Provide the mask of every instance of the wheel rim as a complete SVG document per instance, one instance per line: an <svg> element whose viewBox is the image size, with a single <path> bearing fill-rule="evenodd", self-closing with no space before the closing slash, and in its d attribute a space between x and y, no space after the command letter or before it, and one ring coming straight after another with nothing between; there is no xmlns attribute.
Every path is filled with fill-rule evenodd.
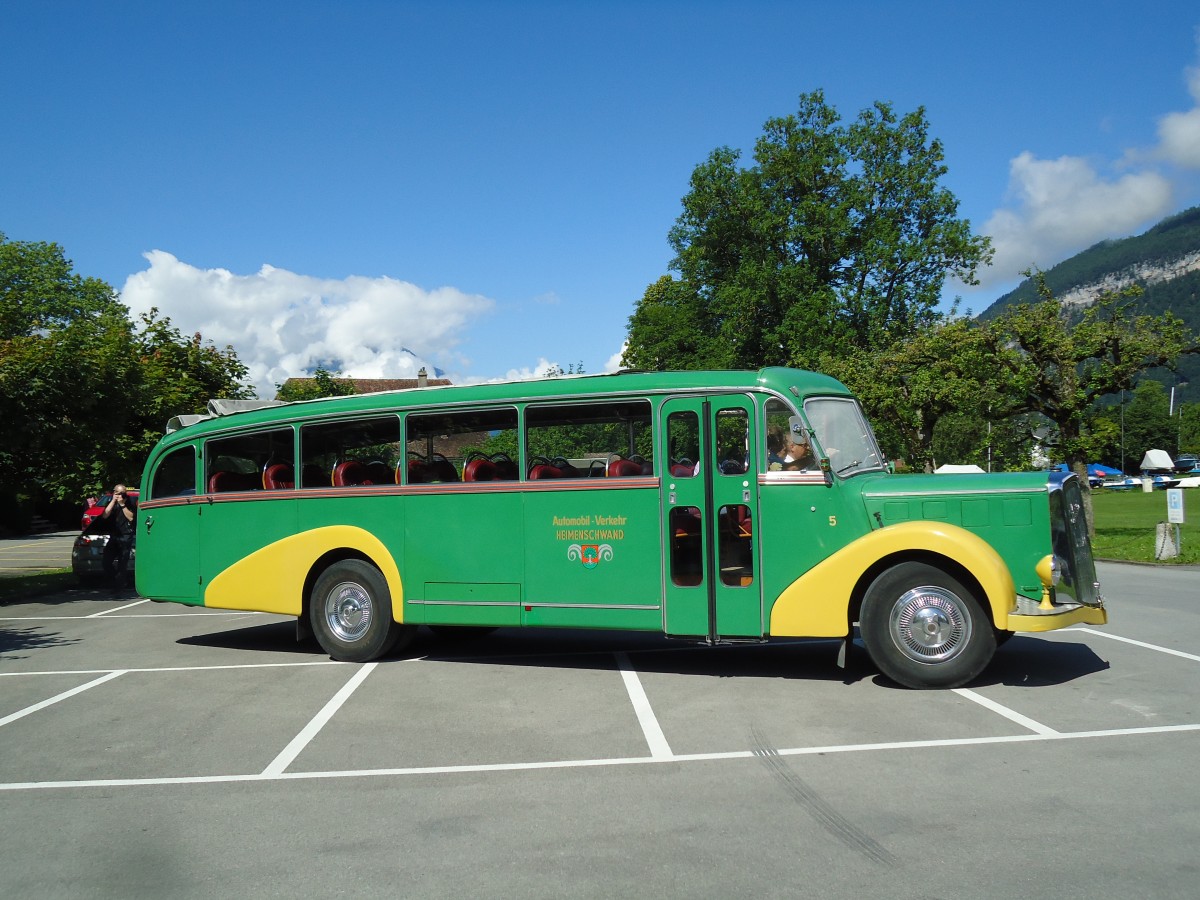
<svg viewBox="0 0 1200 900"><path fill-rule="evenodd" d="M968 643L972 633L971 618L964 605L964 601L951 591L937 586L920 586L909 590L896 601L890 617L890 633L896 645L908 658L921 663L934 663L949 660L961 653Z"/></svg>
<svg viewBox="0 0 1200 900"><path fill-rule="evenodd" d="M343 582L334 586L327 594L324 604L325 619L331 632L341 641L353 642L362 638L369 630L373 617L373 600L369 592L355 582Z"/></svg>

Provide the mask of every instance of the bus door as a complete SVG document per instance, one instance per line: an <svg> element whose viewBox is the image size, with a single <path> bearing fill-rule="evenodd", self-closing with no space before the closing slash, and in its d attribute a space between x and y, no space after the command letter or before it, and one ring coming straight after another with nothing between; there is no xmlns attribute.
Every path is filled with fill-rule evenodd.
<svg viewBox="0 0 1200 900"><path fill-rule="evenodd" d="M763 633L756 527L758 521L755 414L753 401L743 394L666 400L659 419L664 453L663 508L665 628L669 635L700 635L713 642L719 639L761 637Z"/></svg>
<svg viewBox="0 0 1200 900"><path fill-rule="evenodd" d="M193 445L184 445L173 450L157 462L148 482L143 482L141 497L155 501L162 501L162 505L139 510L136 543L143 556L133 566L138 593L148 597L199 602L199 539L201 507L196 498L197 470L197 452Z"/></svg>

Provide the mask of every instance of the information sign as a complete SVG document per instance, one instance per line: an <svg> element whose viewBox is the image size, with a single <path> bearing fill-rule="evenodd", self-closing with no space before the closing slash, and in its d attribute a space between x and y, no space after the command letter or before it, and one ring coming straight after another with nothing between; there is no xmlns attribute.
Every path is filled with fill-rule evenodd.
<svg viewBox="0 0 1200 900"><path fill-rule="evenodd" d="M1185 522L1183 501L1183 490L1180 488L1170 488L1166 490L1167 497L1168 523L1177 524L1182 524Z"/></svg>

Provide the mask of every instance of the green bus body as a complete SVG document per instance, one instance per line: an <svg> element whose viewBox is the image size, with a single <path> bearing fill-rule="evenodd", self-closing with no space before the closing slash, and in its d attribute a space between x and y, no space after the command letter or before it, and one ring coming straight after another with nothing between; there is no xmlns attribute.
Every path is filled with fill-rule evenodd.
<svg viewBox="0 0 1200 900"><path fill-rule="evenodd" d="M210 417L168 432L148 459L142 483L136 579L140 594L157 600L294 615L336 659L365 660L387 652L419 626L627 628L716 643L788 636L849 637L856 621L871 656L888 676L917 688L960 684L978 675L1007 634L1105 621L1074 477L1057 474L896 475L889 472L856 401L843 384L817 373L771 367L757 372L627 373L491 385L438 387L292 403ZM808 461L779 455L782 432L813 454Z"/></svg>

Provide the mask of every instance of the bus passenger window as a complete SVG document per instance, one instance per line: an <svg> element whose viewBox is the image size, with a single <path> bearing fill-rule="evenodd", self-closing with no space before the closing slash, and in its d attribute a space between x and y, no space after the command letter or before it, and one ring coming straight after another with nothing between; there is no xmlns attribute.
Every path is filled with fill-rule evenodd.
<svg viewBox="0 0 1200 900"><path fill-rule="evenodd" d="M724 584L732 586L750 586L753 582L753 532L750 507L737 504L721 507L718 513L719 533L718 549L721 579Z"/></svg>
<svg viewBox="0 0 1200 900"><path fill-rule="evenodd" d="M405 462L398 467L407 484L428 484L506 480L516 480L518 473L512 459L517 454L517 411L513 408L499 408L409 414L404 422L404 448Z"/></svg>
<svg viewBox="0 0 1200 900"><path fill-rule="evenodd" d="M195 449L189 445L173 451L160 461L152 478L150 500L196 493Z"/></svg>
<svg viewBox="0 0 1200 900"><path fill-rule="evenodd" d="M745 475L748 470L748 419L746 411L740 408L720 409L717 414L715 444L714 449L717 455L715 461L717 471L724 475Z"/></svg>
<svg viewBox="0 0 1200 900"><path fill-rule="evenodd" d="M669 475L673 478L691 478L697 473L697 463L699 459L699 416L693 411L674 412L668 417L667 428L667 450L669 458Z"/></svg>
<svg viewBox="0 0 1200 900"><path fill-rule="evenodd" d="M233 437L208 441L205 446L206 472L206 490L211 493L258 491L277 484L276 478L281 478L292 469L294 457L294 432L290 427L268 431L240 434Z"/></svg>
<svg viewBox="0 0 1200 900"><path fill-rule="evenodd" d="M526 477L531 480L591 477L627 478L654 474L651 406L649 401L638 399L530 406L526 411Z"/></svg>
<svg viewBox="0 0 1200 900"><path fill-rule="evenodd" d="M679 586L695 586L701 584L703 567L702 538L702 517L700 508L692 506L672 507L670 514L671 543L670 548L670 565L672 582Z"/></svg>
<svg viewBox="0 0 1200 900"><path fill-rule="evenodd" d="M396 483L395 469L399 455L400 420L394 414L366 419L353 419L304 425L301 430L302 481L303 487L354 487Z"/></svg>

